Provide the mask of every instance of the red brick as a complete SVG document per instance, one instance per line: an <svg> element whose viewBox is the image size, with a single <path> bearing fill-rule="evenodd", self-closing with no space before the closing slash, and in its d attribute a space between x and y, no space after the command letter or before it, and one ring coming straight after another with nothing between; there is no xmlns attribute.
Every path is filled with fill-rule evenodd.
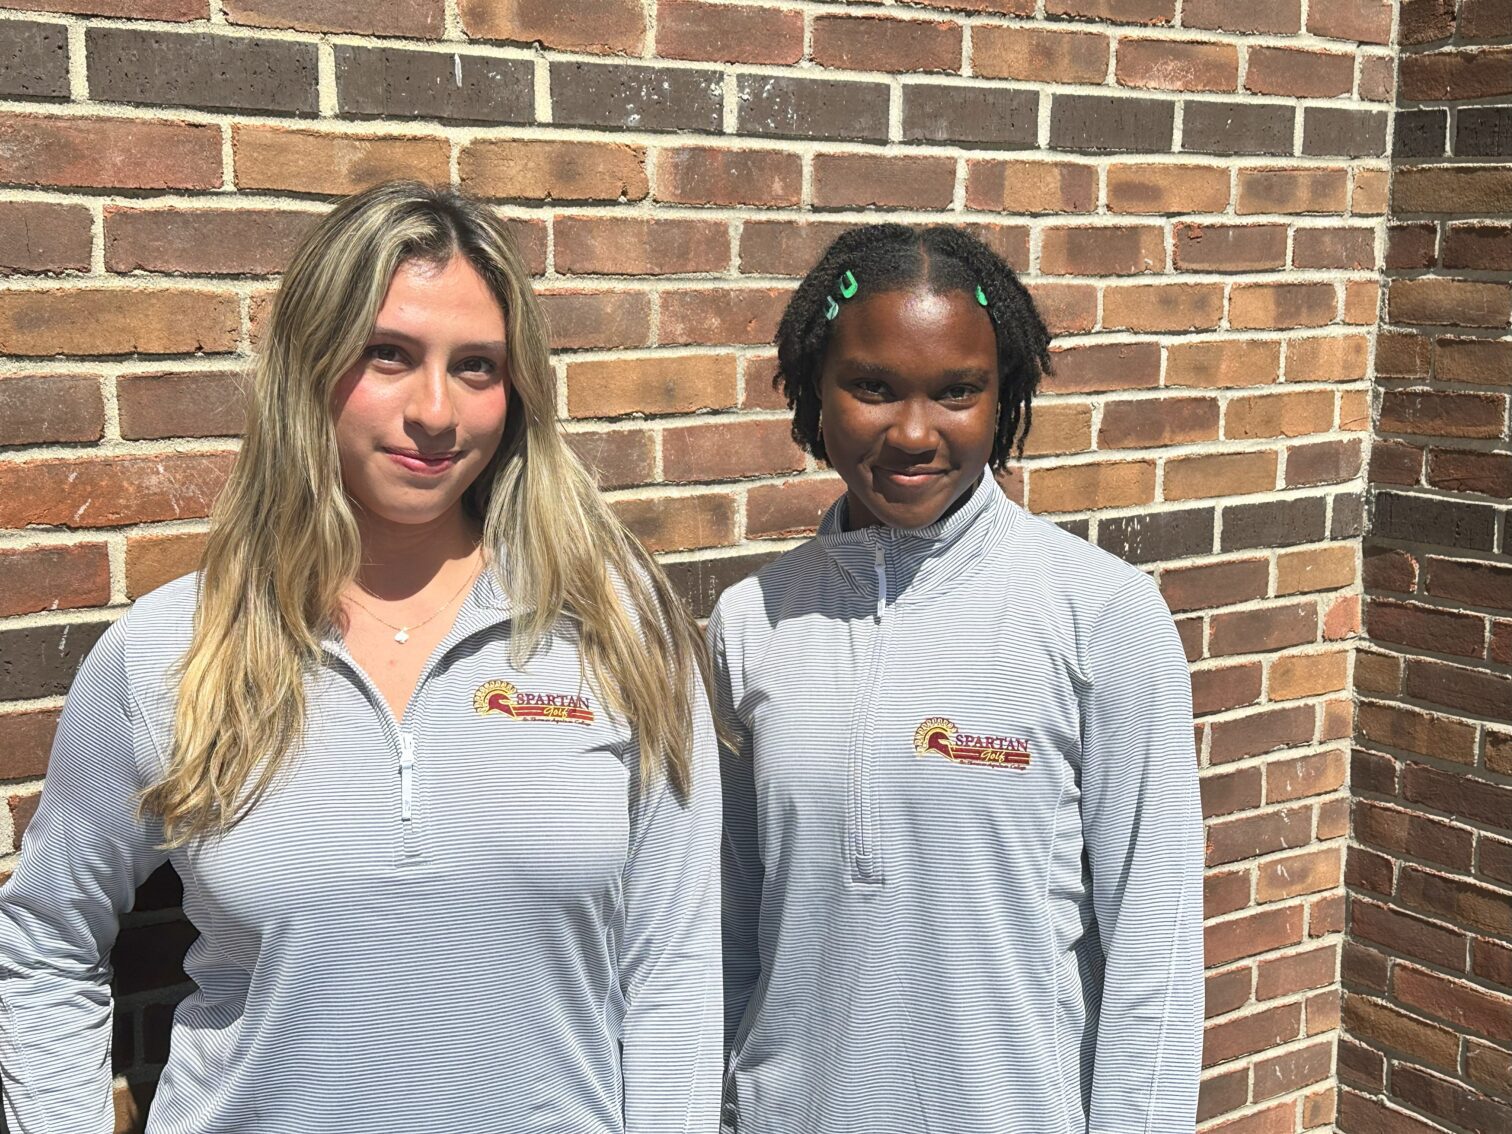
<svg viewBox="0 0 1512 1134"><path fill-rule="evenodd" d="M1052 351L1054 370L1041 381L1041 392L1054 394L1081 393L1135 389L1156 389L1160 384L1160 350L1157 343L1142 342L1078 345Z"/></svg>
<svg viewBox="0 0 1512 1134"><path fill-rule="evenodd" d="M1233 44L1124 38L1119 41L1116 65L1116 79L1119 84L1130 87L1180 91L1234 91L1238 81L1238 50Z"/></svg>
<svg viewBox="0 0 1512 1134"><path fill-rule="evenodd" d="M1195 566L1166 568L1160 575L1160 584L1163 596L1172 610L1178 612L1237 604L1264 597L1268 591L1269 563L1263 559L1232 560Z"/></svg>
<svg viewBox="0 0 1512 1134"><path fill-rule="evenodd" d="M1271 664L1268 683L1268 697L1275 702L1315 696L1342 691L1347 687L1348 669L1348 654L1341 650L1321 653L1294 654L1277 657Z"/></svg>
<svg viewBox="0 0 1512 1134"><path fill-rule="evenodd" d="M603 53L640 54L645 38L645 15L640 0L582 0L571 5L562 5L549 0L512 0L508 4L493 0L459 0L459 13L464 31L470 38L529 43L537 41L547 47L561 50Z"/></svg>
<svg viewBox="0 0 1512 1134"><path fill-rule="evenodd" d="M126 19L158 20L179 22L208 19L209 13L208 0L0 0L0 8L104 16Z"/></svg>
<svg viewBox="0 0 1512 1134"><path fill-rule="evenodd" d="M82 355L216 353L234 350L240 330L239 300L234 293L180 288L127 288L81 287L62 290L33 290L0 292L0 351L16 355L47 356L58 354Z"/></svg>
<svg viewBox="0 0 1512 1134"><path fill-rule="evenodd" d="M0 616L105 605L110 600L109 559L105 543L92 542L67 545L43 545L15 548L0 548Z"/></svg>
<svg viewBox="0 0 1512 1134"><path fill-rule="evenodd" d="M1383 432L1438 436L1497 439L1503 435L1507 416L1507 398L1503 395L1410 390L1406 391L1386 391L1382 397L1379 426Z"/></svg>
<svg viewBox="0 0 1512 1134"><path fill-rule="evenodd" d="M1308 31L1317 36L1370 43L1390 44L1393 5L1390 0L1330 0L1309 9L1306 27Z"/></svg>
<svg viewBox="0 0 1512 1134"><path fill-rule="evenodd" d="M1251 0L1243 4L1236 4L1231 0L1185 0L1182 10L1182 23L1184 27L1210 29L1234 32L1296 33L1301 27L1301 0Z"/></svg>
<svg viewBox="0 0 1512 1134"><path fill-rule="evenodd" d="M1222 865L1285 849L1294 849L1305 845L1312 840L1311 807L1300 806L1277 811L1215 821L1209 824L1207 864L1211 866ZM1256 931L1243 934L1234 944L1244 952L1219 955L1228 960L1298 942L1301 938L1300 908L1294 906L1286 909L1288 930L1269 935ZM1211 942L1209 944L1209 963L1216 963ZM1261 924L1259 915L1255 915L1257 925Z"/></svg>
<svg viewBox="0 0 1512 1134"><path fill-rule="evenodd" d="M815 155L813 170L813 204L820 208L883 208L943 209L948 207L954 195L956 161L949 157L848 154L822 154Z"/></svg>
<svg viewBox="0 0 1512 1134"><path fill-rule="evenodd" d="M1296 229L1292 263L1299 268L1351 270L1374 270L1376 266L1375 233L1373 229L1353 227L1343 228L1322 228L1311 227Z"/></svg>
<svg viewBox="0 0 1512 1134"><path fill-rule="evenodd" d="M145 209L108 205L104 211L106 268L113 272L143 271L195 275L268 275L283 271L298 243L319 216L308 212L277 209Z"/></svg>
<svg viewBox="0 0 1512 1134"><path fill-rule="evenodd" d="M843 222L803 222L758 219L745 221L741 229L739 249L740 270L746 274L796 277L804 275L819 259L833 240L856 225Z"/></svg>
<svg viewBox="0 0 1512 1134"><path fill-rule="evenodd" d="M59 711L55 709L45 709L0 713L0 779L12 780L36 778L44 775L47 767L50 749Z"/></svg>
<svg viewBox="0 0 1512 1134"><path fill-rule="evenodd" d="M1322 98L1350 94L1354 86L1355 56L1344 53L1257 46L1250 49L1244 89L1261 94L1301 97Z"/></svg>
<svg viewBox="0 0 1512 1134"><path fill-rule="evenodd" d="M1380 744L1467 764L1474 762L1476 732L1472 725L1405 706L1363 702L1360 708L1360 728L1362 737Z"/></svg>
<svg viewBox="0 0 1512 1134"><path fill-rule="evenodd" d="M748 538L784 538L810 535L815 531L824 512L844 491L844 485L833 476L789 478L780 484L755 486L748 492L746 511L746 533Z"/></svg>
<svg viewBox="0 0 1512 1134"><path fill-rule="evenodd" d="M1212 722L1209 728L1210 736L1209 757L1212 764L1226 763L1284 748L1295 747L1312 743L1316 732L1316 709L1310 705L1295 705L1283 707L1273 707L1250 712L1233 718Z"/></svg>
<svg viewBox="0 0 1512 1134"><path fill-rule="evenodd" d="M0 376L0 403L5 404L5 413L0 416L0 446L98 440L103 434L104 412L99 379L83 375L51 374Z"/></svg>
<svg viewBox="0 0 1512 1134"><path fill-rule="evenodd" d="M1445 1122L1467 1130L1487 1131L1512 1129L1512 1105L1508 1101L1492 1099L1466 1087L1462 1079L1434 1075L1419 1068L1397 1064L1392 1072L1392 1096Z"/></svg>
<svg viewBox="0 0 1512 1134"><path fill-rule="evenodd" d="M1156 400L1113 401L1105 404L1098 443L1102 449L1139 448L1171 445L1216 439L1218 431L1218 402L1210 397L1167 397Z"/></svg>
<svg viewBox="0 0 1512 1134"><path fill-rule="evenodd" d="M232 462L231 453L171 453L158 455L46 460L25 464L0 464L0 527L18 528L33 524L79 528L111 527L131 523L203 517L221 487Z"/></svg>
<svg viewBox="0 0 1512 1134"><path fill-rule="evenodd" d="M1400 92L1404 98L1416 101L1448 99L1486 99L1512 92L1512 48L1489 47L1480 49L1456 49L1423 53L1407 53L1402 56L1400 66Z"/></svg>
<svg viewBox="0 0 1512 1134"><path fill-rule="evenodd" d="M55 118L0 112L0 181L10 183L108 189L215 189L222 184L221 136L217 126L173 121L72 116Z"/></svg>
<svg viewBox="0 0 1512 1134"><path fill-rule="evenodd" d="M1314 167L1294 169L1263 167L1259 168L1241 168L1238 174L1238 194L1236 211L1241 215L1269 213L1284 214L1339 214L1345 210L1348 198L1348 173L1342 169L1321 169Z"/></svg>
<svg viewBox="0 0 1512 1134"><path fill-rule="evenodd" d="M1272 384L1280 379L1280 342L1260 340L1219 340L1208 342L1173 343L1167 349L1166 386L1221 388Z"/></svg>
<svg viewBox="0 0 1512 1134"><path fill-rule="evenodd" d="M664 414L732 407L736 400L736 360L734 354L694 355L659 355L646 358L584 361L567 364L568 413L574 417L615 417L633 413Z"/></svg>
<svg viewBox="0 0 1512 1134"><path fill-rule="evenodd" d="M1374 599L1368 607L1368 629L1373 640L1407 646L1436 653L1475 658L1483 656L1484 622L1480 617L1450 610L1435 609L1413 604Z"/></svg>
<svg viewBox="0 0 1512 1134"><path fill-rule="evenodd" d="M1275 1047L1298 1038L1301 1024L1300 1006L1296 1004L1281 1005L1209 1026L1205 1031L1202 1065L1210 1067Z"/></svg>
<svg viewBox="0 0 1512 1134"><path fill-rule="evenodd" d="M1164 270L1165 260L1162 229L1154 226L1100 226L1096 227L1047 228L1043 231L1040 270L1045 275L1130 275Z"/></svg>
<svg viewBox="0 0 1512 1134"><path fill-rule="evenodd" d="M802 181L802 160L799 154L768 150L731 150L713 147L684 147L660 151L658 156L655 195L658 200L684 204L775 206L795 205L799 203Z"/></svg>
<svg viewBox="0 0 1512 1134"><path fill-rule="evenodd" d="M129 535L127 539L126 558L126 589L128 597L134 599L166 583L200 568L207 537L205 532L174 532L166 534Z"/></svg>
<svg viewBox="0 0 1512 1134"><path fill-rule="evenodd" d="M1273 451L1207 454L1166 460L1162 497L1167 500L1177 500L1251 494L1273 490L1276 486L1277 454Z"/></svg>
<svg viewBox="0 0 1512 1134"><path fill-rule="evenodd" d="M1384 170L1357 169L1354 176L1354 186L1351 193L1350 210L1353 214L1363 216L1380 216L1387 212L1388 191L1392 184L1392 180Z"/></svg>
<svg viewBox="0 0 1512 1134"><path fill-rule="evenodd" d="M1426 589L1429 594L1474 606L1512 610L1512 566L1430 557L1427 562L1428 572Z"/></svg>
<svg viewBox="0 0 1512 1134"><path fill-rule="evenodd" d="M1402 1050L1419 1059L1434 1065L1454 1068L1458 1061L1459 1039L1451 1030L1418 1018L1391 1005L1368 997L1350 994L1344 998L1342 1017L1347 1033L1354 1037L1380 1046ZM1356 1129L1381 1129L1366 1125Z"/></svg>
<svg viewBox="0 0 1512 1134"><path fill-rule="evenodd" d="M1499 283L1432 277L1393 280L1388 291L1388 312L1392 322L1476 327L1505 328L1512 313L1512 287L1504 283Z"/></svg>
<svg viewBox="0 0 1512 1134"><path fill-rule="evenodd" d="M1215 329L1223 316L1223 285L1205 284L1162 284L1110 286L1104 290L1103 328L1150 332L1167 332Z"/></svg>
<svg viewBox="0 0 1512 1134"><path fill-rule="evenodd" d="M558 202L640 200L648 194L644 147L616 143L506 138L485 138L465 144L458 159L459 184L469 192L490 199Z"/></svg>
<svg viewBox="0 0 1512 1134"><path fill-rule="evenodd" d="M651 432L640 428L574 431L565 435L574 453L593 474L601 490L621 488L651 483L655 478L655 437Z"/></svg>
<svg viewBox="0 0 1512 1134"><path fill-rule="evenodd" d="M1064 16L1117 23L1142 24L1170 24L1175 18L1176 0L1046 0L1046 14L1052 16Z"/></svg>
<svg viewBox="0 0 1512 1134"><path fill-rule="evenodd" d="M1107 74L1110 55L1110 38L1104 34L1083 31L982 25L972 28L972 72L981 77L1064 83L1101 84Z"/></svg>
<svg viewBox="0 0 1512 1134"><path fill-rule="evenodd" d="M1326 945L1301 952L1277 957L1262 958L1257 964L1256 1000L1268 1000L1291 995L1305 990L1325 988L1334 983L1336 973L1339 947L1335 945Z"/></svg>
<svg viewBox="0 0 1512 1134"><path fill-rule="evenodd" d="M1512 1096L1512 1052L1466 1037L1465 1071L1468 1079L1482 1088L1501 1097Z"/></svg>
<svg viewBox="0 0 1512 1134"><path fill-rule="evenodd" d="M91 259L93 219L88 209L78 205L30 201L0 201L0 276L16 273L43 273L89 270Z"/></svg>
<svg viewBox="0 0 1512 1134"><path fill-rule="evenodd" d="M1383 946L1392 952L1460 971L1466 968L1467 940L1463 932L1451 926L1441 925L1405 911L1356 898L1351 903L1351 932L1354 937ZM1360 837L1371 842L1381 826L1367 818L1367 826ZM1382 808L1366 809L1366 814L1386 814ZM1411 852L1393 851L1394 856Z"/></svg>
<svg viewBox="0 0 1512 1134"><path fill-rule="evenodd" d="M968 162L966 204L969 209L1001 212L1012 215L1051 213L1090 213L1097 204L1097 169L1088 165L1061 162L1029 161L972 160Z"/></svg>
<svg viewBox="0 0 1512 1134"><path fill-rule="evenodd" d="M922 71L955 72L960 70L963 38L961 25L948 21L905 20L879 16L818 15L813 22L810 58L821 66L868 71L906 72Z"/></svg>
<svg viewBox="0 0 1512 1134"><path fill-rule="evenodd" d="M1175 225L1173 232L1173 263L1180 270L1223 272L1257 271L1281 268L1285 265L1287 237L1285 225L1211 225L1186 223Z"/></svg>
<svg viewBox="0 0 1512 1134"><path fill-rule="evenodd" d="M1219 774L1208 774L1203 776L1200 786L1201 791L1202 813L1205 819L1251 810L1262 803L1263 779L1260 769L1252 767Z"/></svg>
<svg viewBox="0 0 1512 1134"><path fill-rule="evenodd" d="M1097 313L1097 288L1091 285L1075 284L1040 283L1034 287L1033 297L1041 316L1052 335L1067 336L1091 331L1095 325Z"/></svg>
<svg viewBox="0 0 1512 1134"><path fill-rule="evenodd" d="M1245 707L1257 703L1262 691L1263 667L1257 661L1234 665L1194 670L1191 676L1194 715L1199 717Z"/></svg>
<svg viewBox="0 0 1512 1134"><path fill-rule="evenodd" d="M681 0L660 0L657 11L656 54L662 58L700 60L730 63L794 64L801 59L804 47L804 23L802 11L792 9Z"/></svg>
<svg viewBox="0 0 1512 1134"><path fill-rule="evenodd" d="M450 181L450 145L445 138L342 134L239 123L232 130L236 183L240 189L266 189L335 196L347 195L380 182L397 178L411 178L433 183ZM218 170L221 152L217 132L215 157Z"/></svg>
<svg viewBox="0 0 1512 1134"><path fill-rule="evenodd" d="M1326 794L1337 790L1344 785L1348 764L1340 750L1328 750L1295 757L1274 760L1266 765L1266 800L1273 803Z"/></svg>
<svg viewBox="0 0 1512 1134"><path fill-rule="evenodd" d="M650 345L650 302L648 293L631 291L555 291L537 293L549 327L552 350L633 348Z"/></svg>
<svg viewBox="0 0 1512 1134"><path fill-rule="evenodd" d="M1150 214L1217 213L1227 209L1230 193L1229 171L1223 167L1169 164L1114 164L1109 167L1107 178L1108 207L1110 212Z"/></svg>
<svg viewBox="0 0 1512 1134"><path fill-rule="evenodd" d="M1337 294L1333 285L1328 283L1266 283L1262 284L1235 284L1230 295L1229 320L1232 327L1244 329L1275 329L1324 326L1334 321L1337 314Z"/></svg>
<svg viewBox="0 0 1512 1134"><path fill-rule="evenodd" d="M664 217L572 216L554 220L556 271L566 274L658 275L723 271L728 266L730 253L727 222Z"/></svg>
<svg viewBox="0 0 1512 1134"><path fill-rule="evenodd" d="M1025 455L1034 456L1086 452L1091 446L1091 406L1086 403L1050 402L1035 410L1032 427L1025 446Z"/></svg>
<svg viewBox="0 0 1512 1134"><path fill-rule="evenodd" d="M1257 901L1272 902L1305 894L1338 888L1342 878L1342 849L1334 847L1308 851L1263 863L1257 869Z"/></svg>
<svg viewBox="0 0 1512 1134"><path fill-rule="evenodd" d="M1250 874L1248 869L1243 868L1231 871L1207 872L1204 881L1204 908L1206 917L1212 918L1244 908L1250 904Z"/></svg>
<svg viewBox="0 0 1512 1134"><path fill-rule="evenodd" d="M230 24L321 32L350 32L367 35L439 39L445 32L445 0L395 0L379 5L355 3L350 0L223 0L222 7Z"/></svg>
<svg viewBox="0 0 1512 1134"><path fill-rule="evenodd" d="M1476 1033L1503 1044L1512 1042L1512 997L1484 991L1468 983L1405 964L1398 964L1393 967L1392 991L1401 1003L1430 1017L1443 1020L1465 1031Z"/></svg>
<svg viewBox="0 0 1512 1134"><path fill-rule="evenodd" d="M1294 487L1342 483L1353 480L1361 474L1363 455L1359 441L1328 441L1293 446L1288 450L1285 480L1286 487Z"/></svg>
<svg viewBox="0 0 1512 1134"><path fill-rule="evenodd" d="M663 289L660 297L659 340L664 345L702 344L721 345L771 342L782 312L791 294L786 288L735 288L727 287Z"/></svg>
<svg viewBox="0 0 1512 1134"><path fill-rule="evenodd" d="M1267 1100L1295 1092L1309 1085L1326 1081L1331 1077L1333 1069L1333 1042L1322 1042L1281 1054L1257 1060L1254 1069L1254 1098L1256 1102ZM1292 1113L1289 1107L1280 1111L1290 1125Z"/></svg>
<svg viewBox="0 0 1512 1134"><path fill-rule="evenodd" d="M1209 636L1209 649L1215 655L1264 652L1310 643L1316 640L1318 629L1317 608L1315 602L1306 601L1214 615Z"/></svg>
<svg viewBox="0 0 1512 1134"><path fill-rule="evenodd" d="M718 421L665 429L662 438L664 480L669 482L716 481L799 472L804 466L804 455L792 441L790 421L783 419L755 419L736 421Z"/></svg>
<svg viewBox="0 0 1512 1134"><path fill-rule="evenodd" d="M616 500L611 505L618 518L655 553L730 545L735 539L735 512L733 499L726 493L703 493L691 495L643 497Z"/></svg>

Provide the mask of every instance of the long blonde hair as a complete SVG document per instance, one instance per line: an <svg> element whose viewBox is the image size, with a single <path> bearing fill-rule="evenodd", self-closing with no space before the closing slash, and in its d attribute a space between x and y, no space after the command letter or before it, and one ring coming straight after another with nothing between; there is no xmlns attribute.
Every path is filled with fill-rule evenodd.
<svg viewBox="0 0 1512 1134"><path fill-rule="evenodd" d="M643 783L664 772L681 795L690 787L691 687L702 668L702 639L656 562L614 517L560 433L545 324L509 232L486 206L455 191L395 181L344 199L307 235L281 281L255 368L249 426L231 477L216 505L202 571L192 641L181 664L174 733L165 777L142 796L145 810L160 817L168 847L227 828L241 818L271 786L301 735L306 713L306 680L321 658L323 635L338 617L342 592L355 577L360 561L360 533L341 483L330 405L334 384L361 354L396 267L407 261L441 263L462 255L490 286L505 315L510 408L499 452L465 494L464 505L483 523L483 539L513 607L512 651L521 666L564 614L577 623L585 673L610 711L624 715L638 733Z"/></svg>

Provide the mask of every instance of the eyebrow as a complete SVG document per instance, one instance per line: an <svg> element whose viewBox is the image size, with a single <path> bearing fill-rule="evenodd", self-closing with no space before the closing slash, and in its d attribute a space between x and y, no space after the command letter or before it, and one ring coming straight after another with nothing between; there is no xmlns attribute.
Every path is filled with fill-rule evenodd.
<svg viewBox="0 0 1512 1134"><path fill-rule="evenodd" d="M460 351L495 352L502 354L507 353L507 345L501 340L484 340L458 344L455 350ZM375 325L370 334L369 339L377 338L394 339L413 345L419 341L412 336L396 329Z"/></svg>
<svg viewBox="0 0 1512 1134"><path fill-rule="evenodd" d="M891 378L902 377L898 372L884 365L860 360L840 360L840 366L855 375ZM975 379L986 380L992 376L992 371L982 368L958 368L940 372L932 377L953 381Z"/></svg>

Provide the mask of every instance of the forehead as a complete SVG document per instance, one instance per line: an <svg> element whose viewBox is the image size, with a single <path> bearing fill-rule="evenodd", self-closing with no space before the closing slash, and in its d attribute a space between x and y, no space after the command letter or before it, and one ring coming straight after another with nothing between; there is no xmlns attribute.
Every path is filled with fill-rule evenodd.
<svg viewBox="0 0 1512 1134"><path fill-rule="evenodd" d="M973 297L961 291L936 292L922 284L912 287L860 295L844 304L835 320L825 355L825 369L836 365L880 367L904 374L925 375L947 371L982 370L995 373L997 368L996 336L989 316Z"/></svg>

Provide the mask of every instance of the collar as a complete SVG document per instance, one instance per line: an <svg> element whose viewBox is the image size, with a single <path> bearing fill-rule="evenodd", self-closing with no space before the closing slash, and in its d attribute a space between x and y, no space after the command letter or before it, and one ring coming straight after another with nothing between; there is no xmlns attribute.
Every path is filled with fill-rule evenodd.
<svg viewBox="0 0 1512 1134"><path fill-rule="evenodd" d="M1011 535L1020 518L1020 509L1006 498L990 473L985 471L960 507L949 516L925 527L905 529L877 525L852 531L844 531L848 513L847 497L843 496L823 516L817 537L821 546L857 589L871 591L877 587L877 565L883 564L888 595L895 602L912 602L958 583L989 561L993 549Z"/></svg>
<svg viewBox="0 0 1512 1134"><path fill-rule="evenodd" d="M502 554L496 554L474 582L458 610L451 629L437 648L438 657L463 640L490 627L506 622L518 615L524 609L511 600L505 589L503 581ZM322 639L323 649L347 661L351 660L339 630L333 626L326 629Z"/></svg>

